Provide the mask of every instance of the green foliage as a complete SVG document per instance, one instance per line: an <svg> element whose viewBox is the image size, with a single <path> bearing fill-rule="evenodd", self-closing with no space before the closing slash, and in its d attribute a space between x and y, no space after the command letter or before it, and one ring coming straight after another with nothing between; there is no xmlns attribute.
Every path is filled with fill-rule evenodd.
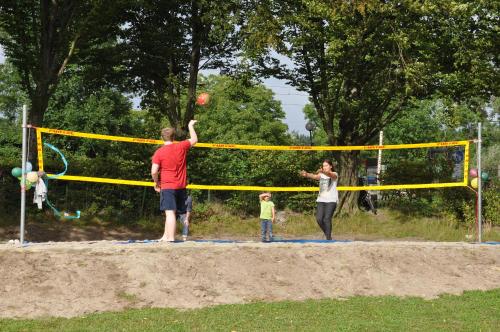
<svg viewBox="0 0 500 332"><path fill-rule="evenodd" d="M0 65L0 119L9 123L17 123L17 120L20 120L20 110L22 109L22 105L27 102L26 94L22 90L20 83L20 79L17 71L9 61L7 61Z"/></svg>
<svg viewBox="0 0 500 332"><path fill-rule="evenodd" d="M0 130L2 134L0 137L0 149L1 163L1 167L4 168L20 167L21 163L21 158L20 151L22 143L22 139L21 130L13 126L9 123L0 119Z"/></svg>
<svg viewBox="0 0 500 332"><path fill-rule="evenodd" d="M375 139L379 131L402 115L412 99L425 99L437 94L450 103L453 108L462 108L459 113L468 116L473 112L478 112L487 100L498 92L498 47L495 38L498 17L489 13L498 11L498 4L487 1L479 1L471 5L469 1L421 1L411 0L395 2L365 1L276 1L257 2L251 7L248 20L242 29L246 32L246 54L253 62L256 71L263 75L270 75L287 80L294 87L309 94L314 109L305 108L306 116L322 126L319 135L325 134L329 145L365 145ZM357 153L338 158L340 177L348 186L357 183L352 167L357 164ZM340 209L352 210L354 195L347 193L341 195ZM289 57L294 65L281 62L279 56ZM404 132L409 136L406 142L412 140L412 132ZM450 117L449 122L458 120Z"/></svg>
<svg viewBox="0 0 500 332"><path fill-rule="evenodd" d="M201 69L228 68L232 63L231 57L237 49L239 42L237 25L240 19L240 0L194 1L164 1L142 0L132 3L127 9L127 24L123 25L120 35L123 47L123 63L126 69L125 79L131 89L142 96L142 105L158 120L165 116L173 127L186 129L188 123L194 116L198 74Z"/></svg>
<svg viewBox="0 0 500 332"><path fill-rule="evenodd" d="M273 92L264 86L255 82L249 82L238 80L225 76L218 76L212 75L208 77L201 77L201 82L204 87L204 91L209 92L211 96L210 104L206 106L199 106L196 110L196 118L199 122L198 127L200 141L208 141L216 143L258 144L280 145L289 144L291 140L287 132L287 127L283 122L285 115L279 102L273 98Z"/></svg>
<svg viewBox="0 0 500 332"><path fill-rule="evenodd" d="M21 125L20 112L23 104L26 100L25 94L23 93L19 84L19 78L14 68L8 61L0 65L0 155L0 169L4 169L10 173L10 168L20 166L21 163L19 151L22 143L20 125Z"/></svg>
<svg viewBox="0 0 500 332"><path fill-rule="evenodd" d="M447 188L449 189L392 191L384 194L381 204L406 215L433 217L450 218L456 221L457 225L466 227L471 234L476 234L476 194L469 188ZM498 184L490 181L483 189L483 222L490 226L498 226L500 221L499 216L500 207L498 201Z"/></svg>
<svg viewBox="0 0 500 332"><path fill-rule="evenodd" d="M206 77L206 87L213 97L209 107L199 107L197 130L201 141L211 142L274 145L290 145L293 139L286 133L287 126L282 123L284 113L269 89L257 84L249 84L226 77ZM45 120L46 127L111 135L152 138L158 136L161 126L150 113L142 111L130 111L130 102L117 91L109 88L89 89L75 67L69 66L68 75L63 76L58 89L51 98ZM189 182L201 184L237 184L270 186L275 185L288 186L309 184L297 172L304 167L316 168L322 154L311 154L300 152L273 152L226 150L210 150L195 148L189 152L188 166ZM147 228L146 217L157 214L158 199L153 190L147 188L61 181L50 181L49 198L59 209L70 211L82 210L82 223L98 221L106 222L110 221L129 224L136 222ZM43 140L54 145L62 151L69 163L68 174L75 175L142 180L150 180L150 158L157 146L87 139L45 134ZM240 214L257 214L259 208L257 194L253 192L222 191L210 193L213 200L222 200ZM6 158L9 152L12 160L7 167L13 167L20 151L19 131L6 122L5 126L12 135L1 137L6 144L2 147ZM45 169L50 172L61 172L63 165L59 156L49 149L44 148ZM287 207L289 194L276 195L276 204L281 207ZM206 193L197 193L200 202L207 199ZM11 185L6 192L15 190L16 181L10 181ZM292 205L300 209L299 201L295 201ZM36 212L30 207L29 216ZM303 201L308 207L312 203Z"/></svg>
<svg viewBox="0 0 500 332"><path fill-rule="evenodd" d="M45 126L53 128L121 136L142 137L145 131L140 114L130 110L130 102L119 92L109 88L89 89L73 66L68 74L63 76L58 89L51 99L45 119ZM130 218L137 220L146 215L156 214L158 201L154 191L149 188L119 187L112 185L49 180L49 199L59 210L71 212L82 210L82 223L98 221L111 221L130 224ZM68 174L75 175L144 180L150 179L148 162L153 152L154 146L75 138L55 135L43 135L43 140L54 145L62 151L69 163ZM0 124L4 129L0 139L3 143L0 149L0 168L4 171L2 177L4 184L0 198L1 206L11 207L18 206L18 196L10 194L18 191L18 181L10 176L10 168L20 165L20 130L12 126L12 122L5 118ZM45 170L56 173L62 171L63 164L59 156L46 147L44 153ZM39 214L28 199L28 218L48 218ZM29 135L34 136L34 130ZM31 197L32 191L27 196Z"/></svg>
<svg viewBox="0 0 500 332"><path fill-rule="evenodd" d="M415 143L470 139L475 137L477 122L484 118L483 127L483 168L495 177L498 161L497 155L500 142L500 128L493 118L496 111L490 116L481 113L477 114L471 112L471 107L466 104L455 103L443 98L434 98L429 100L413 101L411 106L405 111L403 116L385 128L384 133L384 144ZM426 210L428 214L448 213L473 231L475 227L475 194L468 189L456 188L458 189L426 190L406 190L403 197L402 192L394 191L383 193L388 205L397 209L408 211L411 205L415 213L421 213ZM387 152L383 154L383 163L387 166L387 170L383 177L386 184L429 183L435 181L460 181L449 178L452 173L452 165L450 157L452 150L448 149L432 154L430 149L399 150L391 153ZM484 189L484 215L487 222L494 225L498 224L498 208L494 197L498 195L494 178ZM472 143L470 154L470 167L475 167L476 146ZM483 105L484 109L495 109L494 101Z"/></svg>
<svg viewBox="0 0 500 332"><path fill-rule="evenodd" d="M498 178L498 168L500 157L500 121L499 123L500 115L500 98L495 98L491 103L488 108L490 112L488 119L483 122L482 138L483 136L482 145L482 156L481 161L483 170L487 172L494 178ZM476 153L474 149L473 151L474 155Z"/></svg>
<svg viewBox="0 0 500 332"><path fill-rule="evenodd" d="M484 203L484 214L485 222L491 225L496 226L500 226L500 201L499 197L500 191L498 180L489 183L485 186L485 190L483 191Z"/></svg>
<svg viewBox="0 0 500 332"><path fill-rule="evenodd" d="M411 97L422 98L439 91L455 100L469 100L473 97L488 98L498 90L498 77L494 70L498 53L494 46L494 31L491 27L496 18L486 14L499 6L483 0L473 6L465 2L440 1L436 2L405 1L397 3L372 1L356 2L336 1L334 5L327 1L270 1L257 4L251 8L248 24L244 28L247 32L247 55L255 61L259 71L266 74L284 78L300 90L309 92L317 115L316 119L326 132L330 144L364 144L374 137L381 128L392 121ZM270 50L291 58L295 66L280 65L278 58L270 54ZM476 78L471 81L470 74ZM449 48L457 51L448 52Z"/></svg>
<svg viewBox="0 0 500 332"><path fill-rule="evenodd" d="M315 125L315 129L310 134L313 139L313 145L328 145L328 139L327 134L322 125L321 120L318 115L316 110L313 105L309 103L304 106L303 111L306 119L311 122Z"/></svg>
<svg viewBox="0 0 500 332"><path fill-rule="evenodd" d="M201 142L267 145L292 145L292 139L282 121L285 115L279 103L273 99L272 91L259 84L238 80L223 76L209 76L203 80L205 90L211 94L210 105L197 108L196 118L199 122L196 127ZM191 183L203 184L277 186L288 186L301 185L308 183L298 176L299 170L319 164L322 153L309 154L304 152L282 151L226 150L195 149L189 153L188 169ZM221 200L245 213L258 213L257 193L252 192L212 192L213 198ZM288 194L279 194L285 203Z"/></svg>
<svg viewBox="0 0 500 332"><path fill-rule="evenodd" d="M473 208L465 218L472 218L469 223L464 222L464 218L460 219L442 207L447 202L438 198L431 201L415 198L411 201L401 199L388 207L380 208L377 215L363 212L348 216L333 217L333 238L338 239L363 240L407 239L433 241L475 241L477 237ZM258 214L246 215L241 208L233 208L224 203L194 201L190 234L195 238L207 239L205 238L259 239L260 224ZM296 212L281 204L282 194L273 195L273 202L278 205L277 209L278 215L277 221L273 226L273 233L286 239L309 238L322 239L323 235L315 219L315 193L306 194L302 193L286 199L286 204L294 204L297 199L297 210L304 209L304 212ZM483 233L483 241L500 241L500 231L496 228L485 227ZM246 204L258 207L258 199L253 195ZM161 233L161 223L157 223L157 231ZM465 205L466 210L472 205Z"/></svg>
<svg viewBox="0 0 500 332"><path fill-rule="evenodd" d="M297 193L292 195L288 195L286 205L286 207L293 211L304 212L310 212L315 210L316 206L316 199L317 193L309 193L303 192L301 193Z"/></svg>
<svg viewBox="0 0 500 332"><path fill-rule="evenodd" d="M232 237L253 237L258 235L260 225L257 218L242 218L243 211L233 207L229 208L227 206L216 203L204 203L196 204L193 204L193 216L190 228L190 236L202 238L219 238Z"/></svg>
<svg viewBox="0 0 500 332"><path fill-rule="evenodd" d="M2 173L2 207L17 205L12 193L18 191L17 183L8 177L9 169L20 164L19 109L22 104L31 102L30 121L36 125L104 134L156 138L162 125L172 124L181 129L193 117L199 120L197 127L201 142L276 145L310 144L308 137L290 136L283 121L285 114L270 90L252 80L252 75L281 77L298 89L309 93L312 102L303 111L318 127L314 133L314 143L344 145L373 143L380 129L385 129L385 143L396 144L473 138L475 122L484 121L483 167L494 177L485 191L485 219L498 226L495 177L498 167L500 134L498 119L500 100L491 96L498 95L498 44L496 39L498 3L493 1L427 1L406 0L401 2L357 1L274 1L254 2L228 1L116 1L46 2L5 0L0 5L0 40L8 60L0 66L0 169ZM315 170L322 159L331 155L323 153L211 150L199 148L189 153L190 183L277 186L305 186L313 183L296 176L299 169ZM80 139L45 134L44 139L60 148L69 159L71 174L143 180L149 179L149 161L155 146ZM58 205L71 210L88 210L89 219L141 220L157 213L157 197L150 189L52 181L51 194ZM387 198L394 207L413 205L428 215L438 214L444 210L465 223L473 219L471 192L418 190L405 193L393 192ZM388 167L384 180L395 183L414 183L446 180L450 173L448 160L443 157L429 161L428 155L400 150L399 156L384 154L384 162ZM212 199L224 202L244 214L257 214L256 192L211 192ZM279 208L310 212L314 204L314 194L279 193L273 198ZM233 78L222 76L199 77L198 70L220 68L229 73L234 63L232 55L242 50L242 71ZM357 153L343 158L338 155L342 184L354 184ZM142 95L144 111L130 111L131 105L117 88ZM47 170L59 171L63 165L54 153L45 149ZM209 106L194 106L196 91L210 92L212 99ZM278 54L287 56L293 61L293 67L278 63ZM207 193L199 194L199 201L207 200ZM250 69L245 56L254 60Z"/></svg>
<svg viewBox="0 0 500 332"><path fill-rule="evenodd" d="M87 61L98 52L106 49L108 57L102 57L93 63L102 69L107 67L98 65L110 58L110 46L118 31L119 25L123 23L121 15L117 14L117 9L123 2L91 1L79 1L75 3L62 1L4 0L0 5L0 43L3 47L6 56L16 69L20 78L19 83L22 87L23 91L30 99L31 109L29 120L33 125L41 126L49 99L56 89L59 80L67 65L73 62L81 62ZM104 69L100 74L104 74Z"/></svg>
<svg viewBox="0 0 500 332"><path fill-rule="evenodd" d="M384 128L384 144L406 144L415 143L460 140L470 138L471 134L469 128L480 120L480 116L474 113L465 105L461 105L442 98L435 97L425 100L413 100L404 110L400 117Z"/></svg>
<svg viewBox="0 0 500 332"><path fill-rule="evenodd" d="M63 318L25 319L1 319L0 324L1 329L6 332L23 330L96 331L118 330L123 331L156 331L167 328L174 331L194 330L199 331L327 331L360 330L391 331L414 330L428 331L432 330L449 331L494 331L500 323L498 317L500 289L488 291L469 291L460 296L452 295L444 295L436 299L429 300L413 297L405 298L391 297L353 297L346 300L329 299L294 302L257 303L213 306L207 308L190 310L160 309L130 309L122 312L93 314L69 319ZM131 301L137 300L129 294L118 294Z"/></svg>

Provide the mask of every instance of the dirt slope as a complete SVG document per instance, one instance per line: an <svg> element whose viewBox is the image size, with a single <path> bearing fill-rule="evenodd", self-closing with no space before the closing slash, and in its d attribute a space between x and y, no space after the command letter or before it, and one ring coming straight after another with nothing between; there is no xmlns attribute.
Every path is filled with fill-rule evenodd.
<svg viewBox="0 0 500 332"><path fill-rule="evenodd" d="M21 248L6 244L0 245L0 317L77 316L92 312L121 310L131 307L159 307L194 308L212 305L258 301L300 300L326 298L341 298L359 295L384 295L434 297L444 293L459 294L465 290L486 290L500 287L500 246L453 243L411 242L360 242L327 244L247 243L227 243L221 244L190 242L171 244L118 244L112 241L39 244Z"/></svg>

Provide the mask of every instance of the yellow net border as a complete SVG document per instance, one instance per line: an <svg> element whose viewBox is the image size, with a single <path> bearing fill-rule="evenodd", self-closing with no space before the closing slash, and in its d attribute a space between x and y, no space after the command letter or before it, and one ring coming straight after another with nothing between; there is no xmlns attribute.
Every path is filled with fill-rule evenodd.
<svg viewBox="0 0 500 332"><path fill-rule="evenodd" d="M368 150L388 150L441 147L464 146L464 176L462 182L417 184L380 185L372 186L339 186L338 191L379 190L418 189L433 188L463 187L468 185L469 152L470 142L466 140L460 141L436 142L428 143L385 145L353 146L274 146L204 143L197 143L195 148L230 149L260 150L299 151L337 151ZM32 127L36 129L39 170L44 170L43 155L42 133L112 141L159 145L164 143L161 140L105 135L72 131L47 128L38 128ZM186 189L217 190L236 190L259 191L298 191L307 192L318 191L318 187L273 187L251 186L216 185L205 185L189 184ZM58 178L63 180L141 186L154 186L153 181L141 181L106 178L64 175Z"/></svg>

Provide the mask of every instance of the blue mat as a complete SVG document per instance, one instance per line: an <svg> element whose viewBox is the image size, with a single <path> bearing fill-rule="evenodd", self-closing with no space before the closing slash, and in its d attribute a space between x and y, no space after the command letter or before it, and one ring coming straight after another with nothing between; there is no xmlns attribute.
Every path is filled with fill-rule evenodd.
<svg viewBox="0 0 500 332"><path fill-rule="evenodd" d="M300 244L309 243L343 243L354 242L351 240L334 240L336 239L330 240L324 240L304 239L296 239L288 240L282 239L284 240L275 240L271 241L271 243L275 242L282 243L302 243Z"/></svg>
<svg viewBox="0 0 500 332"><path fill-rule="evenodd" d="M147 240L135 240L119 241L114 243L117 244L125 244L142 243L156 243L159 241L157 240L151 240L145 239ZM175 241L178 242L183 242L181 241Z"/></svg>
<svg viewBox="0 0 500 332"><path fill-rule="evenodd" d="M327 240L305 239L292 239L288 240L284 239L278 239L280 240L266 241L264 243L297 243L301 244L312 243L343 243L354 242L349 240ZM231 240L227 240L210 239L206 240L191 240L187 242L204 243L262 243L262 242L253 241ZM150 243L158 243L158 240L130 240L126 241L120 241L114 243L116 244L127 244ZM177 240L172 243L184 243L184 241Z"/></svg>
<svg viewBox="0 0 500 332"><path fill-rule="evenodd" d="M343 243L352 242L354 241L348 240L330 240L308 239L292 239L288 240L284 239L276 239L272 241L266 241L263 243L298 243L302 244L307 243ZM204 243L208 242L219 243L259 243L259 241L249 241L227 240L195 240L192 242L199 242Z"/></svg>
<svg viewBox="0 0 500 332"><path fill-rule="evenodd" d="M189 242L204 243L241 243L252 242L250 241L229 240L193 240Z"/></svg>
<svg viewBox="0 0 500 332"><path fill-rule="evenodd" d="M267 241L263 243L295 243L301 244L314 243L349 243L355 241L349 240L337 240L303 239L276 239L272 241ZM191 240L187 242L204 243L261 243L263 242L258 241L244 240L226 240L209 239L205 240ZM158 240L131 240L124 241L117 241L113 244L147 244L158 243ZM58 242L25 242L21 247L26 247L34 245L48 245L55 244ZM495 245L500 245L500 242L496 241L487 241L480 244ZM185 241L177 240L173 243L185 243ZM91 244L95 243L100 241L92 241L88 243Z"/></svg>
<svg viewBox="0 0 500 332"><path fill-rule="evenodd" d="M248 241L226 240L225 240L190 240L187 242L206 243L239 243L250 242ZM128 240L126 241L118 241L113 243L118 244L131 244L150 243L159 243L159 241L157 240ZM187 241L178 240L176 240L172 242L164 242L167 243L184 243Z"/></svg>

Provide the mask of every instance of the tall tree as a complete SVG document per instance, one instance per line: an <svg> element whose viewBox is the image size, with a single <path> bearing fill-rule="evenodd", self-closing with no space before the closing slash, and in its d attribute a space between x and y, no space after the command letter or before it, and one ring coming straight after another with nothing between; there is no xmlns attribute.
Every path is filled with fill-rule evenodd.
<svg viewBox="0 0 500 332"><path fill-rule="evenodd" d="M16 124L16 122L19 118L19 110L27 100L26 96L20 84L20 80L17 72L10 62L6 62L0 65L0 119L4 121L11 126Z"/></svg>
<svg viewBox="0 0 500 332"><path fill-rule="evenodd" d="M26 95L23 91L19 83L19 78L15 69L10 63L6 62L0 65L0 154L0 169L5 168L11 165L19 165L20 161L19 151L21 147L21 132L18 128L20 123L19 110L24 102L28 101Z"/></svg>
<svg viewBox="0 0 500 332"><path fill-rule="evenodd" d="M491 95L498 87L498 52L495 54L494 31L498 26L498 4L493 5L488 1L477 1L473 3L466 1L377 1L373 0L353 1L300 0L294 1L255 1L244 30L247 37L246 52L256 62L256 70L260 73L285 79L298 90L308 92L330 145L363 145L369 143L385 125L395 120L412 98L424 98L438 91L459 99L471 95L483 97ZM358 165L358 151L342 152L336 156L340 167L340 179L343 185L355 185ZM341 196L340 207L348 211L355 209L355 194L348 192ZM282 64L276 54L287 56L292 60L293 65Z"/></svg>
<svg viewBox="0 0 500 332"><path fill-rule="evenodd" d="M75 1L71 0L5 0L0 3L0 43L4 47L6 56L19 72L23 89L29 97L31 104L29 116L29 123L41 127L50 98L57 86L60 78L68 64L90 55L89 50L97 50L107 47L117 33L119 26L119 16L116 11L119 1L111 2L100 0ZM34 139L30 143L30 151L34 152ZM35 159L33 154L29 159Z"/></svg>
<svg viewBox="0 0 500 332"><path fill-rule="evenodd" d="M212 96L209 106L199 106L196 110L196 118L199 122L199 140L204 142L267 145L291 145L293 138L287 132L287 126L283 122L285 115L279 101L275 100L272 91L255 81L225 76L210 76L206 78L202 76L200 82ZM189 155L188 173L190 177L190 182L199 184L281 186L301 186L311 184L298 174L301 168L314 168L320 163L321 153L310 154L304 151L266 151L195 148ZM210 196L225 201L242 212L251 212L257 205L249 203L255 198L255 193L240 191L215 191ZM279 197L284 206L292 206L292 200L288 201L287 198L293 197L295 193L280 193Z"/></svg>
<svg viewBox="0 0 500 332"><path fill-rule="evenodd" d="M139 0L128 12L128 24L124 26L122 38L128 47L126 63L131 84L137 93L142 95L142 105L158 115L167 117L171 125L180 128L187 128L187 124L194 115L198 76L200 69L221 68L231 61L230 57L237 48L238 43L236 26L239 19L239 0L217 0L213 1L199 0L182 0L172 1L150 0Z"/></svg>

